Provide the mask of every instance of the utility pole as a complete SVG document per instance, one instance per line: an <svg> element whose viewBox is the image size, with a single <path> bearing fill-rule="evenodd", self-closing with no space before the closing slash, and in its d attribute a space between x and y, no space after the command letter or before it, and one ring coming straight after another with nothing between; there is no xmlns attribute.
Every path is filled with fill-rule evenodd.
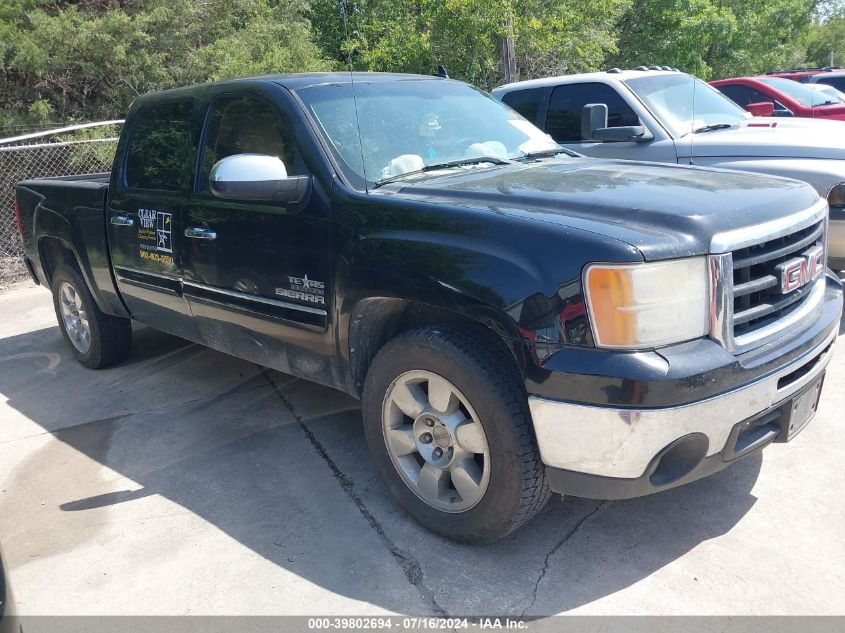
<svg viewBox="0 0 845 633"><path fill-rule="evenodd" d="M510 83L514 81L516 77L516 67L514 37L513 24L512 9L510 9L504 24L504 34L497 38L497 44L500 62L501 72L503 83Z"/></svg>

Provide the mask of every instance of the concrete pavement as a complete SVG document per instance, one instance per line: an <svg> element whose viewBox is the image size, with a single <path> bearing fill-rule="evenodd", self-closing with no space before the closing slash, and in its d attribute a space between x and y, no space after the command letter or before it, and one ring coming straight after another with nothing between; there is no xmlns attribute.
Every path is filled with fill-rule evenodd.
<svg viewBox="0 0 845 633"><path fill-rule="evenodd" d="M118 367L96 373L78 365L62 341L46 290L28 287L0 295L0 532L21 614L334 614L415 613L543 615L563 612L586 614L845 614L845 483L841 466L845 457L845 352L840 348L830 367L818 416L793 443L776 445L708 479L666 493L628 501L605 502L555 497L537 519L502 542L481 548L454 544L422 530L392 501L371 467L364 442L357 402L340 393L273 372L145 328L137 327L132 358Z"/></svg>

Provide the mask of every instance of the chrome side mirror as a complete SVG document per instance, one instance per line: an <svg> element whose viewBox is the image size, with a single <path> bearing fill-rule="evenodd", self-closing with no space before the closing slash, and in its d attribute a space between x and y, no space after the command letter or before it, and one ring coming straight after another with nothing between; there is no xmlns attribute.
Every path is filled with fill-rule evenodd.
<svg viewBox="0 0 845 633"><path fill-rule="evenodd" d="M311 182L310 176L288 176L284 163L277 157L260 154L235 154L222 159L212 167L209 178L210 189L213 195L222 199L296 203L301 201L309 191Z"/></svg>

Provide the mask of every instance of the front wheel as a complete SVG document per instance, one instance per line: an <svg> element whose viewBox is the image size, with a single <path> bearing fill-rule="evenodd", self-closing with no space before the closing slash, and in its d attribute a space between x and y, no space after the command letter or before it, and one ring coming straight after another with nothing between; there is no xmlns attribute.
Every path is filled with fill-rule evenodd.
<svg viewBox="0 0 845 633"><path fill-rule="evenodd" d="M376 466L395 499L419 522L434 532L459 541L476 543L497 541L524 523L542 508L549 496L548 484L535 439L526 395L511 357L494 335L471 328L447 327L427 327L400 335L385 345L375 358L368 373L363 396L365 435Z"/></svg>
<svg viewBox="0 0 845 633"><path fill-rule="evenodd" d="M64 338L70 346L75 357L82 365L94 369L104 368L122 360L130 353L132 330L130 320L105 314L98 308L85 283L77 271L67 266L61 265L55 272L52 279L53 300L58 322Z"/></svg>

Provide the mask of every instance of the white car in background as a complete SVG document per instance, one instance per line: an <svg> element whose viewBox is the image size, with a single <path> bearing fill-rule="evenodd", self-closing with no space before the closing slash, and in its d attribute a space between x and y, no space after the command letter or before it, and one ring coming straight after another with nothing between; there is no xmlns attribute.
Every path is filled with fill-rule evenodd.
<svg viewBox="0 0 845 633"><path fill-rule="evenodd" d="M836 270L845 270L845 122L799 118L753 117L710 85L690 75L669 69L640 67L633 70L620 70L546 78L504 85L493 90L493 94L551 135L559 144L588 156L709 166L770 174L799 179L810 183L830 205L828 264Z"/></svg>
<svg viewBox="0 0 845 633"><path fill-rule="evenodd" d="M808 76L806 82L802 80L801 83L807 83L812 85L816 84L829 85L842 91L845 91L845 70L840 69L834 70L816 73Z"/></svg>
<svg viewBox="0 0 845 633"><path fill-rule="evenodd" d="M818 83L805 84L811 89L818 93L820 97L838 100L832 102L834 103L838 102L845 103L845 93L830 85Z"/></svg>

